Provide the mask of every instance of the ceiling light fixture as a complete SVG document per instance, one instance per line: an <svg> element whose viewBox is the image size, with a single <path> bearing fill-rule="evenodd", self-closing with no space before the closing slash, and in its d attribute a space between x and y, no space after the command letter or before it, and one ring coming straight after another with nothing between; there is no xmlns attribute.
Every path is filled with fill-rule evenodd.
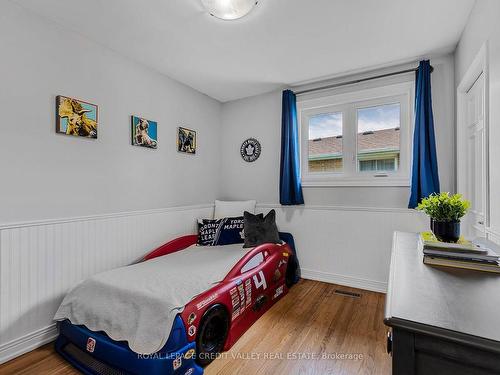
<svg viewBox="0 0 500 375"><path fill-rule="evenodd" d="M254 0L201 0L204 6L211 15L220 19L227 20L233 20L238 19L246 15L257 5L258 1Z"/></svg>

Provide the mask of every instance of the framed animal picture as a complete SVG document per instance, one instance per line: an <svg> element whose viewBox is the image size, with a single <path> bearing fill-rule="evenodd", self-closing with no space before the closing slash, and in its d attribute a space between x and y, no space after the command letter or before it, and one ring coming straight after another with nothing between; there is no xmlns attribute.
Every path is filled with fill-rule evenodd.
<svg viewBox="0 0 500 375"><path fill-rule="evenodd" d="M150 148L156 149L158 145L157 126L157 122L148 120L137 116L131 115L131 125L132 145Z"/></svg>
<svg viewBox="0 0 500 375"><path fill-rule="evenodd" d="M68 135L90 138L97 138L98 132L98 106L81 100L59 95L56 98L56 132Z"/></svg>
<svg viewBox="0 0 500 375"><path fill-rule="evenodd" d="M177 148L179 152L191 154L196 154L197 141L196 136L196 131L186 128L180 127L178 128L177 143Z"/></svg>

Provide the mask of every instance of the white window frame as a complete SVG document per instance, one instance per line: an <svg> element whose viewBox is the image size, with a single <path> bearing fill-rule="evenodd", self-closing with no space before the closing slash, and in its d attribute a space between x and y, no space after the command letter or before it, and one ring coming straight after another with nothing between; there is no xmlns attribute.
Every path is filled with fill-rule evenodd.
<svg viewBox="0 0 500 375"><path fill-rule="evenodd" d="M340 93L330 91L308 98L298 98L297 106L301 146L301 170L302 186L306 187L337 186L398 186L406 187L410 186L410 180L413 124L414 82L411 81ZM359 167L357 156L357 109L396 103L400 103L400 160L397 171L389 172L358 171ZM309 118L316 114L342 112L343 172L309 172L308 165Z"/></svg>

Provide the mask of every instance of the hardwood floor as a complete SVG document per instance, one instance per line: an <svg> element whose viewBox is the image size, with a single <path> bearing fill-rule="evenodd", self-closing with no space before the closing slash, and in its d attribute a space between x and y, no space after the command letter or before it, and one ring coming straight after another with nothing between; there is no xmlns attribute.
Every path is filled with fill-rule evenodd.
<svg viewBox="0 0 500 375"><path fill-rule="evenodd" d="M382 294L308 280L301 280L290 292L250 328L232 349L207 367L204 373L208 375L223 374L271 374L366 375L386 375L391 373L390 356L386 354L385 347L386 328L383 324L383 317L385 296ZM0 366L0 375L14 374L79 374L54 352L52 343ZM360 298L347 297L335 293L336 289L362 294Z"/></svg>

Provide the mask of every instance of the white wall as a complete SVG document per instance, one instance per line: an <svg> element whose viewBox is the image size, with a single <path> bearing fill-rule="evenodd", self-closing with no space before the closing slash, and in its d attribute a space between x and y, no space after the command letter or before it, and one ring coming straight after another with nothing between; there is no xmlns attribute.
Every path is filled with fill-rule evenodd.
<svg viewBox="0 0 500 375"><path fill-rule="evenodd" d="M482 46L486 41L490 40L490 47L497 49L498 40L500 39L500 26L498 22L500 11L500 2L496 0L478 0L475 4L472 10L455 52L455 63L456 83L457 87L464 75Z"/></svg>
<svg viewBox="0 0 500 375"><path fill-rule="evenodd" d="M384 291L387 282L392 234L395 230L417 231L425 229L428 225L427 219L416 212L406 209L409 195L409 188L387 187L338 187L304 188L305 207L279 208L279 182L281 115L281 91L222 104L222 199L258 199L260 211L266 211L273 207L277 209L280 230L290 230L296 238L301 264L307 277L375 290ZM453 56L448 55L430 59L435 69L432 78L433 99L440 177L442 190L455 191L454 158L454 74ZM246 137L255 137L262 143L262 155L255 163L246 163L239 156L239 146Z"/></svg>
<svg viewBox="0 0 500 375"><path fill-rule="evenodd" d="M219 131L221 104L215 100L171 79L150 70L74 33L68 31L8 1L1 1L0 7L0 106L2 110L0 158L1 172L0 223L51 218L70 217L212 202L217 195L219 176ZM82 99L99 105L99 128L97 141L55 134L55 96L60 94ZM159 149L155 150L130 146L130 117L133 113L158 122ZM198 150L196 156L181 154L176 151L176 130L179 125L192 128L198 131Z"/></svg>
<svg viewBox="0 0 500 375"><path fill-rule="evenodd" d="M490 194L490 226L487 231L492 239L500 243L500 149L498 145L500 141L500 27L499 19L500 15L500 2L496 0L478 0L475 4L466 27L463 33L455 54L456 60L456 85L459 85L467 70L483 45L487 42L489 53L488 59L489 71L489 128L490 134L489 139L490 149L489 160L490 182L489 186Z"/></svg>
<svg viewBox="0 0 500 375"><path fill-rule="evenodd" d="M53 339L56 333L52 318L64 294L78 281L95 273L130 263L166 241L186 233L194 233L196 218L212 216L214 199L218 196L221 104L217 101L62 28L8 1L0 1L0 107L2 115L0 126L0 363ZM79 98L99 105L98 140L92 140L55 134L55 97L59 94ZM133 113L158 122L159 149L155 150L130 146L130 117ZM198 131L198 150L195 156L176 153L176 132L178 125L192 128Z"/></svg>

